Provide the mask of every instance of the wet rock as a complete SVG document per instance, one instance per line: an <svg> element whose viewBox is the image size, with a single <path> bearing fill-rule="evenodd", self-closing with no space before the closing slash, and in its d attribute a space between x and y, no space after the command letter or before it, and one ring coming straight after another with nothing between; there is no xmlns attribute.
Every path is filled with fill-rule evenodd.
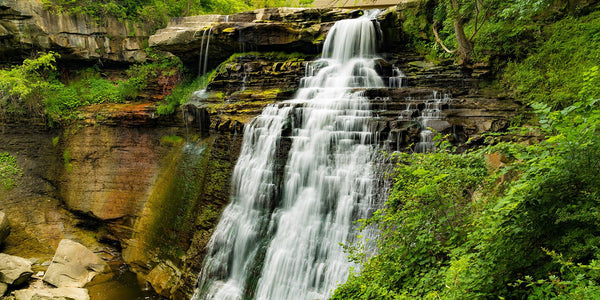
<svg viewBox="0 0 600 300"><path fill-rule="evenodd" d="M226 16L212 15L194 16L172 19L166 28L159 30L149 38L149 45L160 50L171 52L179 57L188 65L198 66L200 52L207 43L210 35L208 55L211 59L208 63L210 68L215 67L233 53L249 51L270 51L299 52L313 54L318 54L327 32L334 22L338 20L352 17L352 11L347 10L300 8L270 8Z"/></svg>
<svg viewBox="0 0 600 300"><path fill-rule="evenodd" d="M64 238L59 244L51 264L43 278L44 281L58 287L82 287L92 280L96 275L111 272L107 263L94 253L81 244Z"/></svg>
<svg viewBox="0 0 600 300"><path fill-rule="evenodd" d="M4 212L0 211L0 244L2 244L5 239L6 239L10 232L10 226L8 222L8 220Z"/></svg>
<svg viewBox="0 0 600 300"><path fill-rule="evenodd" d="M15 256L0 253L0 282L10 285L19 285L23 283L30 278L33 273L31 266L31 262L27 259Z"/></svg>
<svg viewBox="0 0 600 300"><path fill-rule="evenodd" d="M152 286L157 293L163 296L168 297L172 294L174 288L178 282L182 272L175 267L168 261L165 263L160 263L154 268L150 272L146 277L146 279Z"/></svg>
<svg viewBox="0 0 600 300"><path fill-rule="evenodd" d="M61 288L55 288L33 289L26 289L15 291L15 296L16 300L89 300L90 298L87 289L68 287L63 287Z"/></svg>
<svg viewBox="0 0 600 300"><path fill-rule="evenodd" d="M307 55L289 55L277 53L257 53L253 52L237 56L222 64L213 77L207 89L222 92L227 96L237 92L239 96L244 95L243 91L249 90L258 91L276 90L280 91L293 90L297 89L300 82L305 73L306 62L312 60L313 56ZM247 95L251 101L259 101L260 95Z"/></svg>

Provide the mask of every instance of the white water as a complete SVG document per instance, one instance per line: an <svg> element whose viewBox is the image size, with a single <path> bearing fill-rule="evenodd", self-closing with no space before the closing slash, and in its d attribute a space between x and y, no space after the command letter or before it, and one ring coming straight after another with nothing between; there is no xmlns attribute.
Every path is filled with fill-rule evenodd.
<svg viewBox="0 0 600 300"><path fill-rule="evenodd" d="M404 80L406 76L405 75L399 68L395 67L392 69L393 75L394 76L389 77L388 83L388 87L391 88L399 88L404 87Z"/></svg>
<svg viewBox="0 0 600 300"><path fill-rule="evenodd" d="M422 129L420 133L420 141L415 146L415 151L423 153L435 151L435 142L432 140L435 134L429 127L431 121L436 120L440 120L442 117L441 110L442 112L442 106L450 102L451 98L449 94L441 94L436 91L434 91L431 98L425 101L425 108L421 111L421 115L418 119Z"/></svg>
<svg viewBox="0 0 600 300"><path fill-rule="evenodd" d="M200 52L199 57L199 71L198 69L199 74L197 75L201 76L205 75L207 71L208 57L209 51L210 41L212 34L212 26L208 29L204 30L202 35Z"/></svg>
<svg viewBox="0 0 600 300"><path fill-rule="evenodd" d="M351 266L339 243L354 242L356 231L352 221L367 217L374 206L374 174L372 163L376 152L373 144L373 135L367 123L371 116L368 102L361 92L351 90L358 87L383 87L383 82L374 70L376 38L373 23L368 15L357 19L339 21L331 29L324 44L323 58L309 65L295 99L286 102L279 107L270 106L245 129L242 151L234 171L232 203L227 207L209 243L207 256L198 289L192 299L270 299L274 300L299 299L327 299L335 287L346 280ZM282 132L290 133L291 145L287 158L278 157L277 153L283 142ZM277 160L284 160L286 166L278 168ZM283 180L279 181L276 176L282 172Z"/></svg>

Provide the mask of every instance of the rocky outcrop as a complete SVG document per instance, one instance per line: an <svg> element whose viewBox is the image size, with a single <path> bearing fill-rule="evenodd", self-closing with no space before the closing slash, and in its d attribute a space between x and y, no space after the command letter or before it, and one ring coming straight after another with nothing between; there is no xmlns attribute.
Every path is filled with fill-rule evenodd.
<svg viewBox="0 0 600 300"><path fill-rule="evenodd" d="M186 124L179 113L169 116L157 116L155 103L139 104L99 105L83 109L79 121L65 129L51 129L19 124L0 124L3 143L0 143L0 152L7 151L16 156L18 164L24 169L24 175L14 189L0 195L0 203L11 218L12 231L6 242L5 252L24 253L40 262L50 260L61 239L72 238L109 260L124 260L142 279L149 275L148 281L165 295L190 298L199 271L207 242L223 208L228 203L229 179L239 151L242 136L224 132L201 133L193 123ZM123 248L123 257L117 251ZM171 278L163 283L163 278Z"/></svg>
<svg viewBox="0 0 600 300"><path fill-rule="evenodd" d="M32 276L33 272L31 268L32 263L28 260L24 258L19 257L0 253L0 282L4 283L8 285L18 285L22 284Z"/></svg>
<svg viewBox="0 0 600 300"><path fill-rule="evenodd" d="M178 56L188 65L198 66L200 51L205 55L208 50L209 63L209 69L215 67L234 53L252 51L269 51L300 52L310 54L318 54L326 33L335 21L355 16L361 12L346 10L287 8L269 8L227 16L211 15L196 16L172 19L166 28L159 30L149 38L150 46L161 50L170 52Z"/></svg>
<svg viewBox="0 0 600 300"><path fill-rule="evenodd" d="M97 20L87 15L69 15L52 13L45 10L40 0L1 0L0 5L0 61L8 61L17 60L30 54L32 50L53 51L59 52L64 60L84 60L94 62L100 61L119 62L129 62L141 61L145 59L144 42L149 36L150 28L145 28L144 24L133 24L124 27L123 21L107 16Z"/></svg>
<svg viewBox="0 0 600 300"><path fill-rule="evenodd" d="M84 286L93 279L96 275L111 272L107 263L87 248L79 243L64 238L59 244L53 259L43 278L44 281L57 287L74 287L79 288Z"/></svg>
<svg viewBox="0 0 600 300"><path fill-rule="evenodd" d="M498 97L498 92L479 87L489 76L489 69L484 66L468 69L458 67L447 61L443 61L437 65L426 61L418 55L406 53L387 56L377 61L376 69L387 86L394 86L390 82L397 75L398 69L403 72L402 87L386 88L365 90L365 95L370 99L373 111L372 127L381 142L385 144L389 151L402 150L419 142L419 132L424 128L419 119L427 105L434 102L436 97L448 96L451 100L441 104L439 120L430 120L426 127L431 127L439 133L450 135L451 143L460 144L470 139L472 143L484 143L483 137L486 133L499 132L508 128L513 118L522 112L522 106L511 100ZM191 104L184 109L187 118L200 123L202 128L230 132L242 132L245 124L255 116L259 114L266 105L293 98L294 91L299 85L308 59L282 55L271 55L263 53L249 53L235 56L220 65L206 91L195 95ZM280 81L282 89L273 89Z"/></svg>
<svg viewBox="0 0 600 300"><path fill-rule="evenodd" d="M0 282L0 297L1 297L5 294L8 289L8 285L5 283Z"/></svg>
<svg viewBox="0 0 600 300"><path fill-rule="evenodd" d="M69 287L64 287L60 288L34 288L26 289L15 291L15 300L39 300L43 299L54 300L89 300L90 298L86 289Z"/></svg>
<svg viewBox="0 0 600 300"><path fill-rule="evenodd" d="M262 53L258 52L251 52L233 56L219 66L207 87L207 91L217 91L223 93L225 97L235 94L233 97L237 100L244 100L251 99L256 100L256 98L246 94L247 99L243 99L245 93L239 93L246 90L259 91L295 91L299 85L299 80L305 73L306 62L312 60L315 56L302 54L288 54L273 52Z"/></svg>
<svg viewBox="0 0 600 300"><path fill-rule="evenodd" d="M151 285L157 293L166 297L170 297L175 291L177 284L181 277L181 271L171 263L168 261L166 262L161 262L157 265L150 271L146 277L146 279Z"/></svg>
<svg viewBox="0 0 600 300"><path fill-rule="evenodd" d="M10 232L10 225L6 216L4 212L0 211L0 245L2 244L9 234Z"/></svg>

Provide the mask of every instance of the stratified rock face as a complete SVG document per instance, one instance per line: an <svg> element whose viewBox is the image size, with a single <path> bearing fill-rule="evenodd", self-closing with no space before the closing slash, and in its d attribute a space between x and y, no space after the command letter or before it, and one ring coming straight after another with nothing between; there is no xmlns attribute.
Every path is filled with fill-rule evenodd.
<svg viewBox="0 0 600 300"><path fill-rule="evenodd" d="M10 226L7 218L4 212L0 211L0 244L2 244L10 232Z"/></svg>
<svg viewBox="0 0 600 300"><path fill-rule="evenodd" d="M0 61L15 60L24 55L30 54L31 50L56 51L62 54L62 58L69 59L97 61L98 59L118 62L131 62L144 60L147 56L143 50L143 42L149 35L149 29L138 26L130 28L114 18L106 17L99 22L89 16L77 15L54 14L44 10L40 0L2 0L0 4Z"/></svg>
<svg viewBox="0 0 600 300"><path fill-rule="evenodd" d="M195 16L172 19L166 28L158 31L150 37L149 42L150 46L175 54L188 64L198 63L201 49L205 54L208 47L209 68L215 67L233 53L251 51L271 51L298 52L316 54L320 52L320 47L329 28L338 20L352 17L356 12L345 10L289 8L262 9L228 16L212 15Z"/></svg>
<svg viewBox="0 0 600 300"><path fill-rule="evenodd" d="M24 258L9 255L0 253L0 282L10 285L19 285L25 282L33 273L31 267L31 262Z"/></svg>
<svg viewBox="0 0 600 300"><path fill-rule="evenodd" d="M94 253L81 244L64 238L59 244L53 259L43 279L46 282L58 287L83 287L94 278L97 274L108 273L110 269L107 263Z"/></svg>
<svg viewBox="0 0 600 300"><path fill-rule="evenodd" d="M118 219L127 216L134 216L148 197L153 184L161 155L159 144L160 138L139 128L122 128L98 126L87 126L78 130L66 139L64 154L65 169L64 182L61 189L61 193L65 202L70 209L86 213L103 220Z"/></svg>
<svg viewBox="0 0 600 300"><path fill-rule="evenodd" d="M294 91L299 87L300 79L305 73L306 61L312 60L313 56L302 55L298 54L292 55L287 55L279 53L259 53L253 52L251 53L236 55L220 65L206 90L223 92L226 96L247 90L260 91L274 90L285 91ZM255 97L246 96L246 98L256 101ZM241 97L242 93L237 93Z"/></svg>
<svg viewBox="0 0 600 300"><path fill-rule="evenodd" d="M87 289L68 287L64 287L62 288L56 288L34 289L34 288L15 291L15 296L16 300L39 300L43 299L58 300L90 300Z"/></svg>

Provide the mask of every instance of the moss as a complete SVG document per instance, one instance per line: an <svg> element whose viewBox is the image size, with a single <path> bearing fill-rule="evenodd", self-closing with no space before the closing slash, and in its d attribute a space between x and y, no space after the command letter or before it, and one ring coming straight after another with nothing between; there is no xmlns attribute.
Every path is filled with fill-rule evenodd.
<svg viewBox="0 0 600 300"><path fill-rule="evenodd" d="M282 91L282 89L278 88L274 88L276 89L259 90L251 89L247 89L243 91L234 92L231 96L237 96L248 95L253 99L261 100L264 99L272 99L277 97ZM250 100L248 101L241 101L235 103L237 104L244 104L249 103L255 101Z"/></svg>
<svg viewBox="0 0 600 300"><path fill-rule="evenodd" d="M237 62L237 59L244 57L252 57L270 59L274 59L283 61L291 59L311 59L315 56L305 54L298 52L287 53L285 52L246 52L242 53L236 53L232 54L229 58L220 65L221 66Z"/></svg>
<svg viewBox="0 0 600 300"><path fill-rule="evenodd" d="M168 136L163 136L161 139L161 144L170 145L172 146L179 145L183 142L183 138L179 136L175 135L166 135Z"/></svg>
<svg viewBox="0 0 600 300"><path fill-rule="evenodd" d="M323 43L326 37L326 34L322 34L317 37L317 38L313 40L313 44L319 44Z"/></svg>
<svg viewBox="0 0 600 300"><path fill-rule="evenodd" d="M209 230L214 227L218 220L224 203L228 196L229 179L231 175L232 165L227 151L213 149L214 137L191 143L178 142L165 159L166 165L161 174L146 205L145 219L136 225L145 232L144 236L136 237L149 249L137 249L142 252L150 250L153 254L143 253L150 259L163 261L167 259L177 263L182 261L192 242L194 234L199 230ZM174 140L179 141L180 137L166 136L160 140Z"/></svg>
<svg viewBox="0 0 600 300"><path fill-rule="evenodd" d="M235 32L235 28L231 27L230 28L226 28L222 30L222 32L227 33L231 33Z"/></svg>
<svg viewBox="0 0 600 300"><path fill-rule="evenodd" d="M212 228L216 220L217 219L218 219L220 215L220 211L215 205L211 204L210 204L203 207L202 210L196 219L195 225L203 229L207 229L207 230Z"/></svg>
<svg viewBox="0 0 600 300"><path fill-rule="evenodd" d="M71 154L69 148L66 148L63 153L63 161L66 172L68 173L72 172L72 168L73 166L71 162L72 160Z"/></svg>
<svg viewBox="0 0 600 300"><path fill-rule="evenodd" d="M151 217L146 243L161 256L174 261L181 260L189 239L191 230L194 224L191 217L193 208L198 196L201 192L201 187L197 179L201 174L204 168L202 161L204 149L192 147L188 148L179 143L180 147L174 148L167 158L168 166L162 173L154 188L148 204ZM160 142L176 140L177 139L170 137L163 137Z"/></svg>

